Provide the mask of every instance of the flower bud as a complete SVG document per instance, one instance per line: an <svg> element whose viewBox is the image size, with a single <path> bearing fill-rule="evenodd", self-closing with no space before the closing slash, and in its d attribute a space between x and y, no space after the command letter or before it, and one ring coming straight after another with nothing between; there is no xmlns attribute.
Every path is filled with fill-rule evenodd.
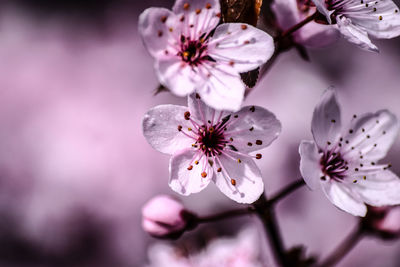
<svg viewBox="0 0 400 267"><path fill-rule="evenodd" d="M377 234L381 237L385 239L391 239L400 237L400 206L393 207L368 207L368 213L366 219L365 224L372 233Z"/></svg>
<svg viewBox="0 0 400 267"><path fill-rule="evenodd" d="M185 210L184 206L179 200L167 195L158 195L149 200L142 208L142 226L144 230L154 237L163 238L177 238L186 230L190 228L195 215Z"/></svg>

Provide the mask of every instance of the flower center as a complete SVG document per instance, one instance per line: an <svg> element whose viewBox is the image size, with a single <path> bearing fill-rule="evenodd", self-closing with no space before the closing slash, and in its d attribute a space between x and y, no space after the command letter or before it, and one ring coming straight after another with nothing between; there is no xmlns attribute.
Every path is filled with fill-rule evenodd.
<svg viewBox="0 0 400 267"><path fill-rule="evenodd" d="M179 51L177 55L181 57L183 61L195 66L199 65L203 61L208 60L213 61L212 58L207 55L207 40L206 40L202 37L198 40L191 40L190 37L186 37L182 34L181 38L180 53Z"/></svg>
<svg viewBox="0 0 400 267"><path fill-rule="evenodd" d="M207 156L211 156L213 154L215 155L219 153L223 150L224 146L227 142L224 136L223 131L220 127L216 129L217 125L208 127L206 126L202 127L202 131L200 131L199 136L197 141L200 146L202 150Z"/></svg>
<svg viewBox="0 0 400 267"><path fill-rule="evenodd" d="M338 180L342 180L346 176L345 173L348 169L348 162L344 160L340 153L329 151L328 151L324 153L324 154L321 158L320 162L322 169L323 173L328 176L332 179ZM326 179L327 178L321 177L322 180Z"/></svg>

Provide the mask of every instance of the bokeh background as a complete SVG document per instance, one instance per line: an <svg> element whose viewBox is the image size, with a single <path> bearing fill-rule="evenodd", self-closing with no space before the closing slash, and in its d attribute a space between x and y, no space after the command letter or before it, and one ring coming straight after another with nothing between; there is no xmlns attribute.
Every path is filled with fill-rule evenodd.
<svg viewBox="0 0 400 267"><path fill-rule="evenodd" d="M141 228L141 207L151 197L160 193L175 194L168 187L168 156L160 154L149 146L142 135L141 120L144 113L153 106L165 103L185 104L186 100L167 93L153 95L158 83L153 70L153 61L144 48L137 31L137 17L144 9L151 6L171 7L174 1L96 0L0 0L0 266L145 266L153 256L154 249L148 249L158 241L148 236ZM300 140L311 138L310 122L313 109L323 91L330 86L336 86L342 107L344 121L353 115L388 107L400 118L400 39L375 41L382 53L376 54L363 51L342 40L325 49L309 50L311 62L304 62L294 50L281 55L273 67L248 97L245 104L255 104L263 106L274 112L283 124L282 136L263 152L263 159L258 162L264 176L267 194L271 194L300 177L298 147ZM312 192L304 187L280 203L277 209L278 217L287 247L304 244L308 255L326 256L355 226L357 219L336 209L319 191ZM262 263L266 266L274 266L260 223L255 217L246 217L205 225L170 244L194 253L216 237L236 235L246 225L259 231ZM338 266L391 267L400 266L400 241L386 242L370 237L363 240ZM230 201L211 184L205 191L182 199L188 209L203 215L241 206ZM393 164L393 170L400 175L400 140L397 141L385 160Z"/></svg>

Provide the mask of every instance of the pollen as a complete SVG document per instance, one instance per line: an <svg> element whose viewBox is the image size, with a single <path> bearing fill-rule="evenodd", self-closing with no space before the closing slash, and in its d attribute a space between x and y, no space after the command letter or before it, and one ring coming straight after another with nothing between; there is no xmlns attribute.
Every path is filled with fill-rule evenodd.
<svg viewBox="0 0 400 267"><path fill-rule="evenodd" d="M191 165L190 164L188 168L187 168L189 171L193 169L193 166Z"/></svg>
<svg viewBox="0 0 400 267"><path fill-rule="evenodd" d="M235 179L231 179L231 183L234 187L236 184L236 180Z"/></svg>
<svg viewBox="0 0 400 267"><path fill-rule="evenodd" d="M197 161L193 162L197 165L199 164L199 161L195 160Z"/></svg>
<svg viewBox="0 0 400 267"><path fill-rule="evenodd" d="M202 172L201 175L204 179L205 178L207 177L207 173L206 172Z"/></svg>

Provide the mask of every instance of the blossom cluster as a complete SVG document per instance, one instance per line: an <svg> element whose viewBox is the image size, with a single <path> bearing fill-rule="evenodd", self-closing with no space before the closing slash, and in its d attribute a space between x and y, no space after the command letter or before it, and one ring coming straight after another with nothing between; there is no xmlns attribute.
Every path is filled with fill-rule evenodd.
<svg viewBox="0 0 400 267"><path fill-rule="evenodd" d="M243 106L247 86L242 76L262 67L282 50L283 43L288 47L324 47L336 41L340 35L349 41L364 49L377 52L377 48L368 37L392 38L400 35L400 16L397 6L390 0L367 1L363 0L332 0L328 1L276 0L270 8L276 16L275 31L279 34L273 37L262 29L243 22L227 23L221 14L221 6L218 0L177 0L171 11L164 8L149 8L142 13L139 19L139 32L148 51L155 60L154 68L160 84L176 95L187 97L188 107L169 104L153 107L145 114L142 122L143 134L150 145L160 152L171 155L169 166L169 185L174 192L185 196L200 192L212 181L223 194L239 203L252 204L259 200L264 191L264 180L256 161L263 158L259 150L268 147L281 133L281 123L272 112L263 107L252 105ZM400 179L391 169L391 164L379 163L396 140L399 130L399 123L395 115L386 109L354 116L348 124L342 124L341 113L335 90L329 89L323 93L312 114L311 129L313 141L301 141L299 147L300 160L299 169L303 179L310 189L321 187L328 200L339 209L355 216L365 217L371 208L400 204ZM188 221L181 215L186 212L181 204L165 197L165 210L153 202L148 203L143 211L145 230L156 236L163 237L185 232ZM154 211L158 208L164 211L161 215Z"/></svg>

